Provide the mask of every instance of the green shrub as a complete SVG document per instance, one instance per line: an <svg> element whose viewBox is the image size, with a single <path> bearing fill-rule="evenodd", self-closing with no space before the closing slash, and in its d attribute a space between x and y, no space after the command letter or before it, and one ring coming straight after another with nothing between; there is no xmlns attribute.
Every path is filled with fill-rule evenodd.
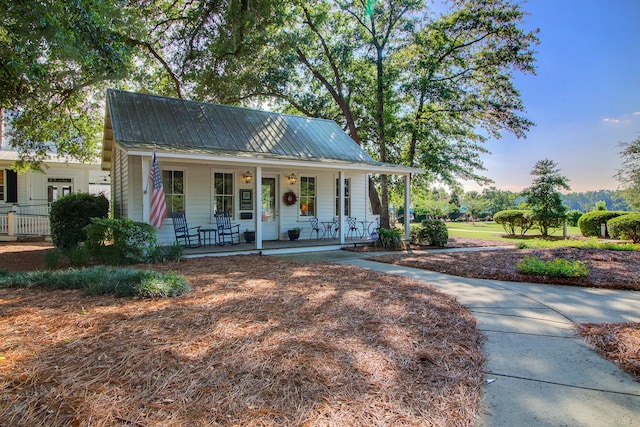
<svg viewBox="0 0 640 427"><path fill-rule="evenodd" d="M60 258L60 253L57 249L53 249L45 252L44 256L44 260L45 264L48 269L55 269L58 267Z"/></svg>
<svg viewBox="0 0 640 427"><path fill-rule="evenodd" d="M569 226L573 226L574 227L578 225L578 221L583 214L584 216L584 213L578 210L572 210L568 212L567 213L567 222Z"/></svg>
<svg viewBox="0 0 640 427"><path fill-rule="evenodd" d="M106 218L108 213L109 205L108 201L104 195L93 195L85 193L72 193L52 203L51 208L50 215L51 237L54 245L65 253L82 242L86 240L86 233L84 227L90 224L90 218Z"/></svg>
<svg viewBox="0 0 640 427"><path fill-rule="evenodd" d="M51 232L52 240L55 246L65 252L76 246L86 240L86 234L83 228L90 223L90 218L95 217L106 217L108 213L108 202L104 195L93 195L85 193L72 193L52 203L50 212Z"/></svg>
<svg viewBox="0 0 640 427"><path fill-rule="evenodd" d="M376 242L376 246L386 248L384 249L393 250L398 249L402 243L402 230L394 228L395 229L388 229L380 228L378 231L378 239Z"/></svg>
<svg viewBox="0 0 640 427"><path fill-rule="evenodd" d="M178 243L174 243L174 244L166 246L157 246L152 250L151 255L151 262L177 262L181 260L184 253L184 246Z"/></svg>
<svg viewBox="0 0 640 427"><path fill-rule="evenodd" d="M523 260L519 263L516 266L519 271L526 274L533 274L550 276L555 277L583 277L589 275L589 269L585 261L571 261L561 258L556 258L551 261L544 261L537 257L533 256L525 256Z"/></svg>
<svg viewBox="0 0 640 427"><path fill-rule="evenodd" d="M421 224L414 223L410 223L410 242L414 244L416 244L420 243L420 241L418 235L420 231L422 228Z"/></svg>
<svg viewBox="0 0 640 427"><path fill-rule="evenodd" d="M432 220L428 219L421 222L421 227L418 231L417 236L418 242L428 242L430 245L443 247L447 245L449 237L447 228L444 222L437 220Z"/></svg>
<svg viewBox="0 0 640 427"><path fill-rule="evenodd" d="M548 248L567 247L582 248L599 249L619 251L640 251L640 245L638 244L614 242L610 241L604 242L600 242L596 237L585 240L566 239L553 241L536 239L533 240L521 241L515 244L517 249L533 249Z"/></svg>
<svg viewBox="0 0 640 427"><path fill-rule="evenodd" d="M85 266L89 264L91 260L91 255L87 249L84 245L79 245L68 249L67 254L70 264L77 267L80 266Z"/></svg>
<svg viewBox="0 0 640 427"><path fill-rule="evenodd" d="M623 215L610 219L607 223L607 230L611 237L618 239L629 239L636 243L640 243L640 213L631 213L629 214Z"/></svg>
<svg viewBox="0 0 640 427"><path fill-rule="evenodd" d="M626 214L626 212L614 211L591 211L581 216L578 221L578 226L583 236L592 237L599 237L601 234L601 224L606 223L611 219Z"/></svg>
<svg viewBox="0 0 640 427"><path fill-rule="evenodd" d="M93 218L90 224L85 227L87 238L86 246L89 251L97 260L110 265L118 265L151 261L156 245L155 229L149 224L134 221L124 218L119 219Z"/></svg>
<svg viewBox="0 0 640 427"><path fill-rule="evenodd" d="M39 271L8 274L0 276L0 288L15 287L42 287L50 290L65 289L80 289L91 295L113 294L119 297L129 296L148 297L171 297L183 294L190 290L189 284L184 277L173 274L166 274L153 271L129 268L111 268L102 266L77 270L51 271Z"/></svg>
<svg viewBox="0 0 640 427"><path fill-rule="evenodd" d="M513 236L516 234L516 230L520 229L520 235L523 235L534 225L533 214L531 210L518 210L513 209L509 210L503 210L495 213L493 218L496 223L502 225L504 230L508 235Z"/></svg>

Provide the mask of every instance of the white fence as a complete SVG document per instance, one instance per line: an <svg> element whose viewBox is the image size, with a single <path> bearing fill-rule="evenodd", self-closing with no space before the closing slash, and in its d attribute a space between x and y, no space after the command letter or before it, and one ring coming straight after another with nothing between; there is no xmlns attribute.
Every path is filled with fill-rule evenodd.
<svg viewBox="0 0 640 427"><path fill-rule="evenodd" d="M48 215L25 214L13 212L9 212L5 214L0 214L0 234L5 234L11 236L50 236L50 223Z"/></svg>

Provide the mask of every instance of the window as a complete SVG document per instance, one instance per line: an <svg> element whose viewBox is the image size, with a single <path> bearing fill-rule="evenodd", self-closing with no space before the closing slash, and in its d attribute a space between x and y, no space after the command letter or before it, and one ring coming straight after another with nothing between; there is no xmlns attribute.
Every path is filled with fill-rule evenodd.
<svg viewBox="0 0 640 427"><path fill-rule="evenodd" d="M234 218L234 204L233 173L224 173L218 172L214 174L214 204L213 209L214 213L219 212L227 212L230 217Z"/></svg>
<svg viewBox="0 0 640 427"><path fill-rule="evenodd" d="M4 170L0 170L0 201L6 200L5 199L5 187L4 174Z"/></svg>
<svg viewBox="0 0 640 427"><path fill-rule="evenodd" d="M58 199L67 195L71 194L72 190L72 178L48 178L48 188L47 186L48 194L48 202L54 202L58 200Z"/></svg>
<svg viewBox="0 0 640 427"><path fill-rule="evenodd" d="M304 177L300 177L300 199L299 203L300 209L300 216L309 217L316 217L316 177L306 177L302 176Z"/></svg>
<svg viewBox="0 0 640 427"><path fill-rule="evenodd" d="M163 189L165 194L165 198L167 207L167 216L170 217L173 212L185 212L184 179L184 171L168 170L162 170Z"/></svg>
<svg viewBox="0 0 640 427"><path fill-rule="evenodd" d="M344 180L345 201L344 212L344 216L350 216L350 177ZM335 185L336 191L335 215L339 217L340 195L339 182L339 178L338 178Z"/></svg>

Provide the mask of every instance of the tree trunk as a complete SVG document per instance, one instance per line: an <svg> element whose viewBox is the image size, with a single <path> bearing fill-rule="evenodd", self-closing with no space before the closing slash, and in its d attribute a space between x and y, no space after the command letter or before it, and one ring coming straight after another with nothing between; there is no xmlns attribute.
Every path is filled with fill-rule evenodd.
<svg viewBox="0 0 640 427"><path fill-rule="evenodd" d="M384 116L384 88L383 49L379 44L375 43L377 55L376 60L377 82L376 99L377 97L376 120L378 135L379 154L381 162L387 162L386 138ZM388 175L381 175L381 190L380 199L381 203L380 220L380 224L381 228L389 228L390 224L389 218L388 201Z"/></svg>

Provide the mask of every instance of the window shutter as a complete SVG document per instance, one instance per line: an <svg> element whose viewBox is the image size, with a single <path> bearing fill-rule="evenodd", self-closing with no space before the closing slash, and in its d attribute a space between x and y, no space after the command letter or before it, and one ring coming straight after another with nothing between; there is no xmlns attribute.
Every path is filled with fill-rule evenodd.
<svg viewBox="0 0 640 427"><path fill-rule="evenodd" d="M17 177L17 172L7 169L6 172L6 203L18 203Z"/></svg>

